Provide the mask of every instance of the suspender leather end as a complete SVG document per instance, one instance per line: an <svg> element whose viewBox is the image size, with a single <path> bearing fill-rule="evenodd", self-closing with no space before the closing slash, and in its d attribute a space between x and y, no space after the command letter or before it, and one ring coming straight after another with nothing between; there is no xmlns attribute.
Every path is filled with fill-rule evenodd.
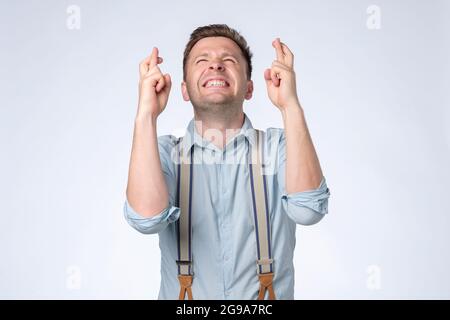
<svg viewBox="0 0 450 320"><path fill-rule="evenodd" d="M266 290L268 290L269 294L269 300L276 300L276 299L273 287L273 278L274 274L272 273L266 273L264 274L258 274L260 285L258 300L264 300Z"/></svg>
<svg viewBox="0 0 450 320"><path fill-rule="evenodd" d="M180 289L179 300L184 300L185 298L186 293L187 291L188 299L189 300L193 300L191 285L192 287L193 277L192 275L178 275L178 279L180 284Z"/></svg>

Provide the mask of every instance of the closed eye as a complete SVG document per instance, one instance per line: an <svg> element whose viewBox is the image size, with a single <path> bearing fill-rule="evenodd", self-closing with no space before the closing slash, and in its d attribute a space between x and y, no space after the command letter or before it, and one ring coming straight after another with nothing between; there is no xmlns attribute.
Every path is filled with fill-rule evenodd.
<svg viewBox="0 0 450 320"><path fill-rule="evenodd" d="M223 60L226 61L230 61L234 63L235 63L237 62L233 59L229 58ZM196 61L196 64L199 64L197 63L204 61L208 61L205 59L200 59Z"/></svg>

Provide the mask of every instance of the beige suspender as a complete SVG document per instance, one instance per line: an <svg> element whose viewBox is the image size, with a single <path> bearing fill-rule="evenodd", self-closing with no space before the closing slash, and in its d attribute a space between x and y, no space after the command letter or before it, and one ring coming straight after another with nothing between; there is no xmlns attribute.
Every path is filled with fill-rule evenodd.
<svg viewBox="0 0 450 320"><path fill-rule="evenodd" d="M191 215L192 185L193 179L192 175L193 169L193 149L190 154L184 155L181 146L182 139L180 139L179 148L178 181L178 188L177 193L179 206L181 211L177 224L178 242L178 258L177 262L178 268L178 277L180 285L180 290L179 299L184 300L186 292L188 295L188 299L193 300L192 291L192 280L193 280L191 240L192 240Z"/></svg>
<svg viewBox="0 0 450 320"><path fill-rule="evenodd" d="M273 281L273 261L271 253L271 243L270 220L268 207L267 186L263 170L264 140L262 131L257 130L256 141L257 148L252 148L251 159L249 162L250 180L252 194L253 212L256 238L257 248L257 271L260 283L260 287L258 299L263 301L266 290L269 290L269 299L274 301L275 297L272 283Z"/></svg>
<svg viewBox="0 0 450 320"><path fill-rule="evenodd" d="M264 140L262 131L256 130L256 148L251 148L248 161L250 176L250 181L253 209L252 214L254 222L257 247L257 272L260 284L258 299L263 300L265 295L266 289L269 293L269 299L276 299L273 288L273 261L271 251L271 237L266 180L263 171ZM177 190L178 204L181 211L180 216L177 222L178 244L178 277L180 284L180 292L179 299L184 300L187 292L189 301L193 299L192 290L193 273L192 268L192 232L191 223L192 215L191 204L193 188L193 147L190 154L184 156L182 146L182 137L178 144L178 152L179 156Z"/></svg>

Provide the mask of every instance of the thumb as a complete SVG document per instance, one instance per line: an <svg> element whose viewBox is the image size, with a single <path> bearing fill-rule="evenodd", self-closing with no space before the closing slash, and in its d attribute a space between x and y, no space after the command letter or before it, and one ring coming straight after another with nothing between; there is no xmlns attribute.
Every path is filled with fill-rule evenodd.
<svg viewBox="0 0 450 320"><path fill-rule="evenodd" d="M268 86L272 85L271 72L271 70L269 69L265 69L264 74L264 78L267 86Z"/></svg>
<svg viewBox="0 0 450 320"><path fill-rule="evenodd" d="M170 91L172 83L171 78L169 74L165 74L164 77L166 86L165 86L164 90Z"/></svg>

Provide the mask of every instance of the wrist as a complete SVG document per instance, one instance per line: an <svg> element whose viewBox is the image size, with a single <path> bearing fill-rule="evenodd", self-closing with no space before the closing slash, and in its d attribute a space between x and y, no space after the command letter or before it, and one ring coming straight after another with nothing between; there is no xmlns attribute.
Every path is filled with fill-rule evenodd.
<svg viewBox="0 0 450 320"><path fill-rule="evenodd" d="M302 108L299 102L295 102L287 105L283 108L281 110L282 115L283 119L285 119L294 116L303 115L304 113Z"/></svg>
<svg viewBox="0 0 450 320"><path fill-rule="evenodd" d="M135 124L146 124L154 126L156 126L157 120L157 115L153 115L149 113L138 113L135 118Z"/></svg>

